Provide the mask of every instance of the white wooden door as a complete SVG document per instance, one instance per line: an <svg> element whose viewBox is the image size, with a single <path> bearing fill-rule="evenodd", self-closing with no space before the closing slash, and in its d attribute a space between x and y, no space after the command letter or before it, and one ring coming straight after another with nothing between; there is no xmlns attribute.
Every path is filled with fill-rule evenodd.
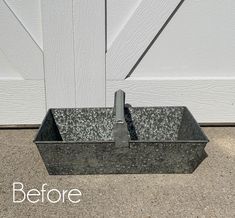
<svg viewBox="0 0 235 218"><path fill-rule="evenodd" d="M191 0L187 1L173 0L107 0L107 42L106 65L106 105L110 107L113 103L113 93L120 88L127 92L127 101L134 106L185 105L191 110L199 122L208 123L235 122L235 27L235 0Z"/></svg>
<svg viewBox="0 0 235 218"><path fill-rule="evenodd" d="M0 28L1 32L0 37L0 125L19 124L40 124L47 110L52 107L78 107L105 106L105 0L21 0L0 0Z"/></svg>
<svg viewBox="0 0 235 218"><path fill-rule="evenodd" d="M19 124L39 124L45 113L44 73L43 68L43 52L41 26L41 13L40 0L26 0L22 1L12 0L0 0L0 125Z"/></svg>
<svg viewBox="0 0 235 218"><path fill-rule="evenodd" d="M29 124L40 123L47 109L51 107L94 107L113 106L113 95L116 90L121 88L127 92L127 101L134 106L184 105L190 109L199 122L209 123L222 122L235 122L235 22L235 0L229 0L82 0L0 0L0 124Z"/></svg>

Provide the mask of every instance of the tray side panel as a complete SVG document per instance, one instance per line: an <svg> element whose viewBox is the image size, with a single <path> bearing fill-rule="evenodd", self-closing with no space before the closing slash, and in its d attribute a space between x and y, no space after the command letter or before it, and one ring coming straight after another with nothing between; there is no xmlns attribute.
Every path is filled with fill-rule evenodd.
<svg viewBox="0 0 235 218"><path fill-rule="evenodd" d="M131 147L128 149L115 149L114 143L108 143L92 144L88 143L78 144L59 143L57 144L36 144L39 150L49 174L56 175L74 175L79 174L83 175L90 174L132 174L155 173L192 173L196 168L207 156L204 150L206 143L131 143Z"/></svg>
<svg viewBox="0 0 235 218"><path fill-rule="evenodd" d="M42 123L36 136L35 141L62 141L62 138L60 134L56 124L52 113L49 109Z"/></svg>
<svg viewBox="0 0 235 218"><path fill-rule="evenodd" d="M203 140L208 141L207 137L206 137L198 124L188 109L185 106L182 119L179 130L178 135L178 140Z"/></svg>

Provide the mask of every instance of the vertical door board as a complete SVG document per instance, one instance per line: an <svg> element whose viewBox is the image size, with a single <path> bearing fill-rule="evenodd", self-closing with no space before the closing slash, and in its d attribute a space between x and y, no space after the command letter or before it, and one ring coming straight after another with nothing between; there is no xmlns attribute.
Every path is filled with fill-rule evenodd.
<svg viewBox="0 0 235 218"><path fill-rule="evenodd" d="M88 0L84 1L80 0L73 2L74 34L74 43L75 65L76 94L76 105L80 107L105 106L105 0Z"/></svg>
<svg viewBox="0 0 235 218"><path fill-rule="evenodd" d="M77 1L70 0L66 1L62 0L50 0L52 1L42 0L43 29L44 37L44 51L45 73L47 104L48 107L75 107L104 106L105 104L105 0L75 0Z"/></svg>
<svg viewBox="0 0 235 218"><path fill-rule="evenodd" d="M44 51L45 76L46 94L47 108L54 107L75 107L75 88L74 65L73 23L72 5L72 0L42 0L42 21L43 29Z"/></svg>

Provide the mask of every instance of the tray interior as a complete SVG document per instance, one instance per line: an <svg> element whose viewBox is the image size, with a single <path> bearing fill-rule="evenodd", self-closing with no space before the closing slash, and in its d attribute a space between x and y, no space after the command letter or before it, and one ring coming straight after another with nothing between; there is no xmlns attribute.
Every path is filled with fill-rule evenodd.
<svg viewBox="0 0 235 218"><path fill-rule="evenodd" d="M128 128L131 140L142 141L166 141L189 140L206 140L206 139L200 128L186 107L125 107L125 118L128 125ZM98 142L107 141L113 141L113 133L114 117L113 108L66 108L62 109L51 109L48 113L36 139L38 141L75 141L79 142L100 141Z"/></svg>

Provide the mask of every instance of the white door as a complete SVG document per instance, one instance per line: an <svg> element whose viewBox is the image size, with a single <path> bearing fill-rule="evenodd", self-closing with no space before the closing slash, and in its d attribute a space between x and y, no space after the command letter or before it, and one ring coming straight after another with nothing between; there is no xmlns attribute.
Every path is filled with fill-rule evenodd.
<svg viewBox="0 0 235 218"><path fill-rule="evenodd" d="M107 0L107 42L106 65L106 104L112 106L114 91L120 88L127 92L127 101L134 106L185 105L191 110L199 122L207 123L214 122L235 122L235 116L235 4L234 0L191 0L187 1L173 0Z"/></svg>
<svg viewBox="0 0 235 218"><path fill-rule="evenodd" d="M22 1L10 0L0 0L0 125L23 124L39 124L45 113L45 103L44 82L43 59L42 44L41 21L41 17L40 0L26 0Z"/></svg>
<svg viewBox="0 0 235 218"><path fill-rule="evenodd" d="M0 108L0 125L23 124L40 124L47 110L52 107L80 107L105 106L105 0L21 0L0 0Z"/></svg>
<svg viewBox="0 0 235 218"><path fill-rule="evenodd" d="M209 123L235 122L235 17L235 0L229 0L82 0L0 0L0 124L29 124L40 123L47 109L51 107L100 107L113 105L113 93L120 88L127 92L127 102L135 106L186 105L200 122Z"/></svg>

